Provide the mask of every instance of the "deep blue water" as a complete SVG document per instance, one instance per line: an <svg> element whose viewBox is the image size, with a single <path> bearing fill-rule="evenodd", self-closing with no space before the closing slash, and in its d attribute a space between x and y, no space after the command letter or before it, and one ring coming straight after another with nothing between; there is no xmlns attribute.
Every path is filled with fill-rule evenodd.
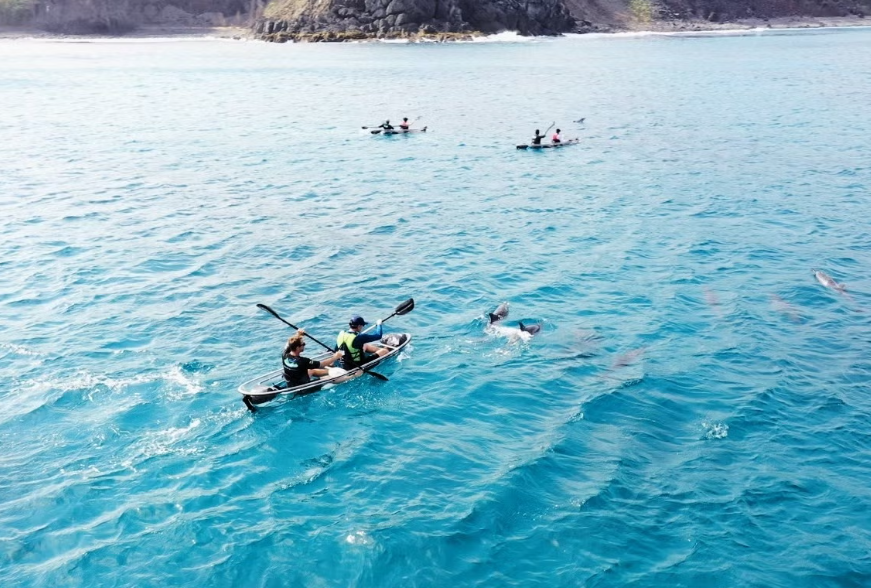
<svg viewBox="0 0 871 588"><path fill-rule="evenodd" d="M871 250L871 29L722 36L604 36L526 42L438 45L274 45L238 42L0 42L0 556L0 586L466 586L859 587L871 585L871 282L868 272ZM254 306L262 302L329 342L353 312L375 321L413 295L416 310L385 325L416 336L411 352L379 369L391 380L359 379L335 389L246 411L236 389L245 380L275 368L288 328ZM542 321L544 331L528 343L486 333L484 315L505 299L512 304L508 323ZM553 121L582 145L555 151L523 153L512 148ZM374 138L359 128L405 115L429 126L426 135ZM845 295L820 285L810 271L820 268L848 287Z"/></svg>

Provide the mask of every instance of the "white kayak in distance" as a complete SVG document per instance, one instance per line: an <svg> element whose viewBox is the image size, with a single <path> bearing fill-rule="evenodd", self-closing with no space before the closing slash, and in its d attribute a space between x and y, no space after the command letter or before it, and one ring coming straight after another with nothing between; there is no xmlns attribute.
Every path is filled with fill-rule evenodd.
<svg viewBox="0 0 871 588"><path fill-rule="evenodd" d="M373 135L377 135L379 134L386 135L395 135L413 133L426 132L428 127L424 127L420 129L405 129L397 128L385 130L386 129L374 129L369 132Z"/></svg>
<svg viewBox="0 0 871 588"><path fill-rule="evenodd" d="M357 378L387 360L398 355L412 341L412 336L407 333L391 333L383 336L381 340L370 344L389 349L385 355L376 357L361 366L348 370L336 367L329 368L329 376L314 378L309 382L295 386L290 386L284 378L283 369L278 369L252 379L240 385L238 391L243 397L243 401L251 408L249 404L256 405L271 401L280 395L290 395L294 397L313 393ZM319 361L326 360L334 354L330 350L310 358Z"/></svg>
<svg viewBox="0 0 871 588"><path fill-rule="evenodd" d="M549 149L565 147L578 144L579 142L579 138L574 138L558 143L549 143L536 145L534 144L524 144L516 145L516 149L521 150L525 150L529 149L533 150L544 149Z"/></svg>

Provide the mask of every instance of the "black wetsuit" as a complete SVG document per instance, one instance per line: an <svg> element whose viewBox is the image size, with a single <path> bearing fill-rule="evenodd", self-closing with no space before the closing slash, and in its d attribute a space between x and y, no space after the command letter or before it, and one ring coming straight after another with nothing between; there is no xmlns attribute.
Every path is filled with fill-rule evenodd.
<svg viewBox="0 0 871 588"><path fill-rule="evenodd" d="M316 369L321 367L320 362L301 356L295 357L291 355L283 356L283 365L284 377L288 384L292 387L308 383L311 381L308 371L310 369Z"/></svg>
<svg viewBox="0 0 871 588"><path fill-rule="evenodd" d="M536 135L532 140L532 144L535 145L540 145L543 138L544 140L545 136L546 135Z"/></svg>

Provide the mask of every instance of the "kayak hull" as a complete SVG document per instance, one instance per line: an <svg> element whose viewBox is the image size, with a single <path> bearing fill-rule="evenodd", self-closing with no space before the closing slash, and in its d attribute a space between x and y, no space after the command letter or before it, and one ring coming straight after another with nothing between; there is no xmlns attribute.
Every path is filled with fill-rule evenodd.
<svg viewBox="0 0 871 588"><path fill-rule="evenodd" d="M380 340L371 344L389 349L388 353L374 359L359 367L347 371L340 368L330 368L330 375L315 379L307 383L290 387L283 377L283 370L279 369L259 376L240 385L238 390L249 403L257 405L270 401L281 395L289 395L293 397L310 394L348 381L363 375L365 371L373 368L387 360L398 355L404 349L408 346L412 339L411 335L407 333L392 333L385 336ZM310 358L319 361L327 359L332 356L332 352L325 352Z"/></svg>
<svg viewBox="0 0 871 588"><path fill-rule="evenodd" d="M427 127L424 127L420 129L403 129L395 128L390 130L386 130L380 129L370 130L371 134L376 135L380 134L385 135L395 135L412 133L425 132L427 131Z"/></svg>
<svg viewBox="0 0 871 588"><path fill-rule="evenodd" d="M575 145L579 143L579 139L575 138L576 139L571 139L558 143L554 144L552 143L536 145L532 144L525 144L517 145L515 149L522 150L529 150L552 149L570 146Z"/></svg>

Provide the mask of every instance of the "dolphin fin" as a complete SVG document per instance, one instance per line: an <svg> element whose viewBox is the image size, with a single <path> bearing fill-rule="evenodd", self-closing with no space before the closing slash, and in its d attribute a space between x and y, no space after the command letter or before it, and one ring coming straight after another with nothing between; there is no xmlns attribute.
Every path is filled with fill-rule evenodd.
<svg viewBox="0 0 871 588"><path fill-rule="evenodd" d="M488 313L489 317L489 321L491 324L497 322L502 318L492 313Z"/></svg>
<svg viewBox="0 0 871 588"><path fill-rule="evenodd" d="M529 333L529 334L534 336L536 334L541 330L541 325L537 324L529 325L525 325L521 322L519 322L519 327L520 331Z"/></svg>

